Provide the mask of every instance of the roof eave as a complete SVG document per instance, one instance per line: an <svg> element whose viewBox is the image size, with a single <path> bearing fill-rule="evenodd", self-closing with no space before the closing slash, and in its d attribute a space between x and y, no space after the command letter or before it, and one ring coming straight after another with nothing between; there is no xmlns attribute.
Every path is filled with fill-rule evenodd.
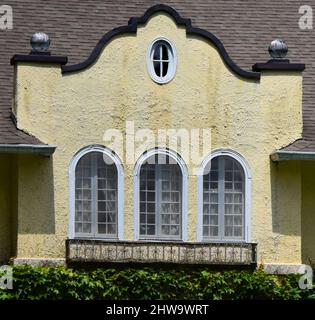
<svg viewBox="0 0 315 320"><path fill-rule="evenodd" d="M0 144L0 154L33 154L46 156L50 156L54 153L57 146L55 145L42 145L22 144Z"/></svg>
<svg viewBox="0 0 315 320"><path fill-rule="evenodd" d="M302 160L315 161L315 152L294 151L287 151L277 150L270 155L271 160L275 162L283 161Z"/></svg>

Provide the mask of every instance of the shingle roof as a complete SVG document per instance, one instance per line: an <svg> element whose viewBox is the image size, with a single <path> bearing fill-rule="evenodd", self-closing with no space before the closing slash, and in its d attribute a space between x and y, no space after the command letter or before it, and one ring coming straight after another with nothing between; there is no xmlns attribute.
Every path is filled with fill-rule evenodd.
<svg viewBox="0 0 315 320"><path fill-rule="evenodd" d="M249 0L194 0L180 0L176 1L162 1L177 10L182 17L191 18L194 26L210 31L222 41L229 55L241 68L250 71L253 64L257 62L266 62L269 58L267 48L271 40L278 38L284 39L290 48L288 56L292 62L301 62L306 64L304 75L303 116L304 125L303 140L299 140L286 148L291 150L315 151L315 110L313 106L315 99L314 81L315 75L315 56L312 51L315 46L314 30L299 30L298 21L300 17L299 10L300 5L314 5L314 1L304 0L300 1L292 0L263 1ZM0 143L42 143L38 140L17 129L11 120L11 103L13 95L13 69L10 65L10 58L17 53L26 53L30 52L29 37L36 31L42 31L50 35L51 41L51 50L53 54L67 55L69 60L68 64L80 63L88 57L95 46L105 33L116 27L127 24L130 17L142 16L147 9L160 1L125 1L119 0L102 1L98 0L90 1L61 0L47 1L26 0L22 1L14 0L8 0L4 3L13 7L13 31L0 30Z"/></svg>

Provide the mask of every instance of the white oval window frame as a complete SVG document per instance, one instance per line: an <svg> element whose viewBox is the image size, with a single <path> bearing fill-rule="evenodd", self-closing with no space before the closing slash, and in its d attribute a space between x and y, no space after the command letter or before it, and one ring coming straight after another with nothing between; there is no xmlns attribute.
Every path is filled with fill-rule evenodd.
<svg viewBox="0 0 315 320"><path fill-rule="evenodd" d="M158 37L153 40L150 44L147 53L147 66L148 72L150 76L153 81L159 84L165 84L171 81L174 77L176 72L177 66L177 56L175 47L172 43L171 41L164 37ZM156 74L153 63L151 58L153 54L153 50L156 45L159 42L164 42L168 45L171 50L172 59L168 59L170 60L168 67L168 71L165 77L158 77Z"/></svg>

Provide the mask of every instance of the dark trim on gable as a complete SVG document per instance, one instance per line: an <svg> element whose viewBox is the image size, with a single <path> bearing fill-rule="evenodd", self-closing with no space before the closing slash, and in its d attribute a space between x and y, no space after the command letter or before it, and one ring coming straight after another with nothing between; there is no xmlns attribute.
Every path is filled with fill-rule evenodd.
<svg viewBox="0 0 315 320"><path fill-rule="evenodd" d="M38 54L39 55L35 54L26 55L16 54L11 59L10 63L13 65L17 62L31 62L50 63L57 63L62 65L66 64L68 60L68 56L54 56Z"/></svg>
<svg viewBox="0 0 315 320"><path fill-rule="evenodd" d="M257 72L266 71L298 71L300 72L305 70L305 64L297 63L290 63L289 60L271 60L265 63L257 63L252 66L252 70Z"/></svg>
<svg viewBox="0 0 315 320"><path fill-rule="evenodd" d="M142 17L134 18L130 19L127 26L122 26L114 29L105 34L93 50L89 57L81 63L67 66L62 66L62 73L68 73L82 70L91 66L97 59L102 51L104 46L114 37L120 34L126 33L130 33L132 34L137 32L137 28L139 24L145 24L152 15L158 12L164 12L170 15L175 21L179 25L185 26L187 35L195 35L200 36L210 41L217 49L228 68L237 75L245 78L259 80L260 78L260 73L256 72L246 71L237 66L235 62L230 58L221 41L211 33L205 30L193 27L190 19L182 18L176 10L166 5L158 4L148 9Z"/></svg>

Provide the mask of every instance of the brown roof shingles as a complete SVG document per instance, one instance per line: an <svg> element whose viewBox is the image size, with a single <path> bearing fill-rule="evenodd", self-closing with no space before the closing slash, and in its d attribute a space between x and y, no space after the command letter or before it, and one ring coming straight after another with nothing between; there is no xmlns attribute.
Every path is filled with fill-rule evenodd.
<svg viewBox="0 0 315 320"><path fill-rule="evenodd" d="M284 39L289 47L289 57L292 62L301 62L306 64L304 75L303 116L304 125L303 140L295 143L287 148L308 151L315 151L315 110L313 106L315 99L314 81L315 75L315 56L313 52L315 45L315 31L299 29L298 22L300 15L298 11L301 5L314 5L313 0L279 0L275 1L267 0L258 1L254 0L194 0L180 0L176 1L163 1L163 3L171 6L178 11L180 15L186 18L191 18L194 26L210 31L222 41L229 55L238 65L246 70L251 70L251 66L257 62L263 62L269 59L267 48L271 40L278 38ZM10 58L17 53L26 53L30 52L29 39L33 32L42 31L50 35L51 41L51 51L55 54L68 56L70 64L82 62L87 58L98 41L105 33L116 27L127 24L129 18L141 16L148 8L161 1L124 1L120 0L110 1L97 0L91 1L58 0L50 1L24 0L7 0L5 4L13 6L13 30L9 31L0 30L0 143L39 143L37 139L17 130L10 119L11 98L13 94L13 69L10 65Z"/></svg>

